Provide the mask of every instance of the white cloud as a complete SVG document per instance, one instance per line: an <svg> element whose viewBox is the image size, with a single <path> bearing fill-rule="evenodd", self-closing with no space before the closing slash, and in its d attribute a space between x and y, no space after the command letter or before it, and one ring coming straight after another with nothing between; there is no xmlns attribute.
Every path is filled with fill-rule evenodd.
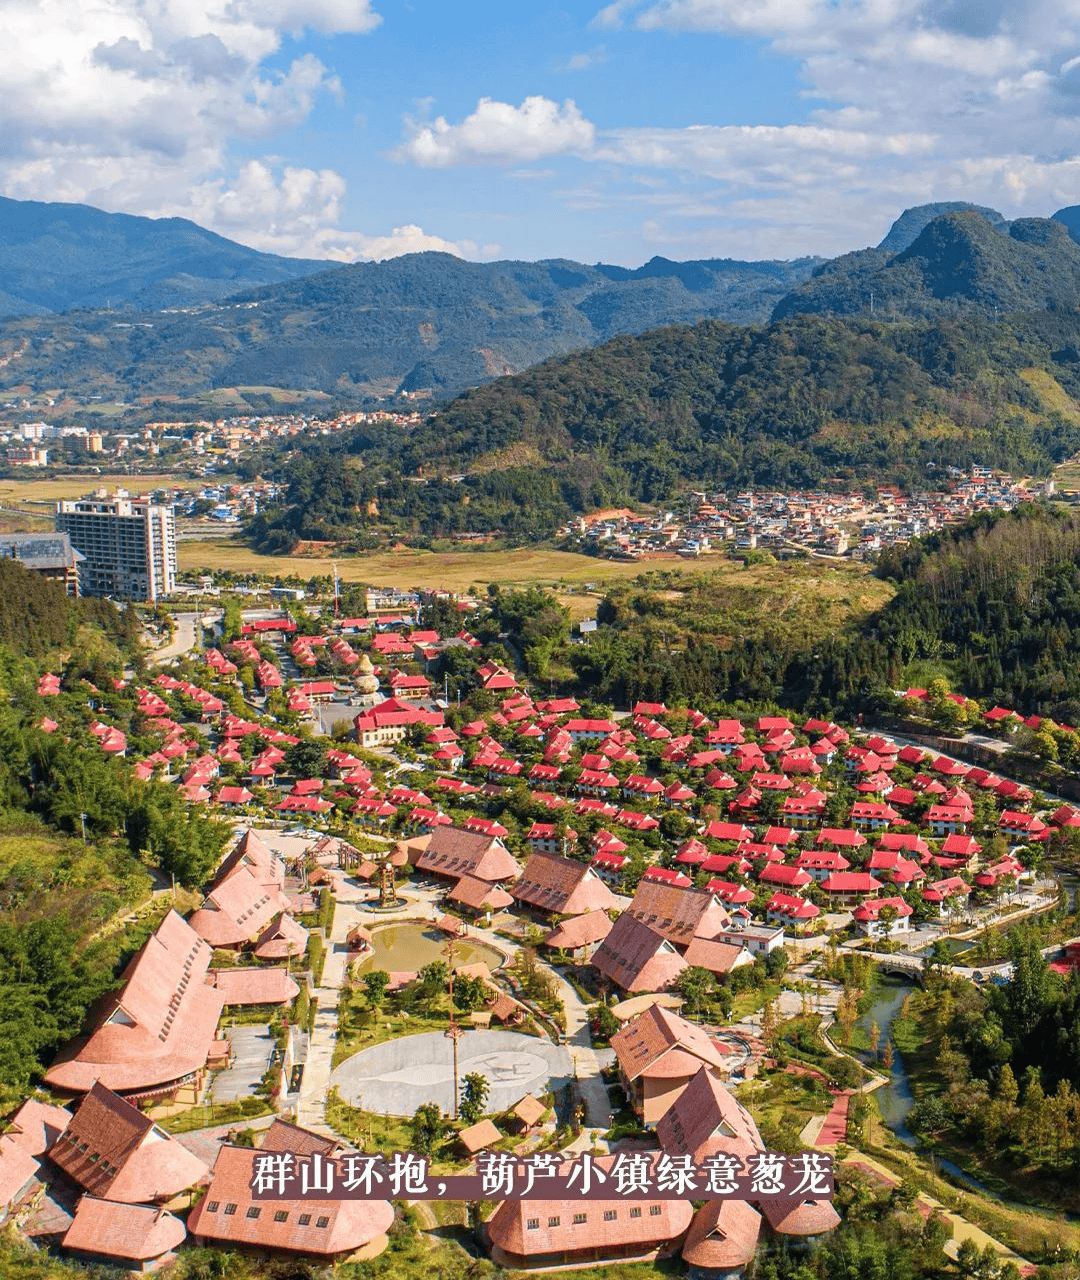
<svg viewBox="0 0 1080 1280"><path fill-rule="evenodd" d="M0 149L0 190L12 197L85 202L112 210L188 217L238 240L287 253L369 256L422 242L425 233L409 227L373 239L338 232L345 181L334 171L275 165L263 158L235 167L229 152L234 141L269 139L306 121L320 95L341 96L341 83L313 53L301 53L279 71L265 61L280 49L284 33L364 33L381 22L368 0L99 0L93 5L72 5L69 0L7 0L0 9L0 82L4 87L4 126ZM432 246L456 248L430 236Z"/></svg>
<svg viewBox="0 0 1080 1280"><path fill-rule="evenodd" d="M589 70L596 66L606 63L608 59L608 54L605 46L597 46L590 50L572 55L559 69L564 72L575 73Z"/></svg>
<svg viewBox="0 0 1080 1280"><path fill-rule="evenodd" d="M542 96L530 96L518 107L484 97L479 100L476 110L459 124L452 125L442 116L430 122L409 121L410 137L392 154L395 159L410 161L425 168L529 162L552 156L585 154L591 149L596 132L593 124L584 117L570 98L561 105Z"/></svg>
<svg viewBox="0 0 1080 1280"><path fill-rule="evenodd" d="M765 41L776 54L799 63L805 98L822 102L808 121L778 127L701 125L683 129L614 129L599 134L593 156L614 166L645 168L665 175L665 203L641 224L644 239L700 245L709 235L727 252L839 251L879 239L893 217L905 206L938 199L963 199L999 206L1008 215L1044 213L1077 200L1080 142L1080 0L1035 0L1020 6L1011 0L615 0L595 14L593 26ZM695 225L686 208L709 205L714 226ZM619 198L617 181L600 198ZM622 199L638 199L628 188Z"/></svg>

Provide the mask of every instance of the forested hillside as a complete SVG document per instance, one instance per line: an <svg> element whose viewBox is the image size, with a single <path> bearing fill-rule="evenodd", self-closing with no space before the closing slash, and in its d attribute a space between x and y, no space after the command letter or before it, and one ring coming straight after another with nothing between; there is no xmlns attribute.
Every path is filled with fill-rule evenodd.
<svg viewBox="0 0 1080 1280"><path fill-rule="evenodd" d="M77 308L143 308L199 304L263 284L288 280L336 265L330 262L287 258L258 251L223 238L182 218L156 219L106 212L85 205L0 198L0 315L42 315Z"/></svg>
<svg viewBox="0 0 1080 1280"><path fill-rule="evenodd" d="M444 253L421 253L377 263L357 263L252 291L239 276L229 301L168 311L86 312L12 319L0 324L0 389L24 384L41 392L65 388L110 399L146 402L201 393L220 386L281 387L330 394L349 404L398 391L429 390L439 397L530 366L554 354L584 349L619 333L638 333L658 325L717 317L741 323L763 323L776 302L806 277L819 260L749 263L725 260L677 263L657 258L636 271L567 261L471 263ZM5 279L0 238L0 289Z"/></svg>
<svg viewBox="0 0 1080 1280"><path fill-rule="evenodd" d="M1059 507L1028 506L1003 516L983 515L966 524L883 554L877 573L897 588L892 601L869 615L855 616L829 634L807 634L806 627L779 625L771 615L747 613L747 601L730 592L653 592L630 586L613 589L599 613L602 627L587 646L574 646L568 656L585 690L627 704L637 699L748 701L855 715L893 706L892 689L905 687L905 671L912 662L938 662L952 674L954 686L973 698L1080 725L1080 517Z"/></svg>
<svg viewBox="0 0 1080 1280"><path fill-rule="evenodd" d="M1080 249L1062 220L1030 218L995 225L975 209L935 217L900 253L881 247L844 255L818 268L811 278L776 305L773 320L796 314L867 315L914 318L957 317L1037 310L1075 310L1080 299Z"/></svg>
<svg viewBox="0 0 1080 1280"><path fill-rule="evenodd" d="M182 884L199 884L220 856L229 829L221 823L190 813L174 787L161 781L139 781L129 760L106 756L89 728L100 717L120 728L134 745L145 745L147 728L131 685L121 679L126 666L140 662L139 628L133 611L120 612L108 601L70 600L60 587L12 560L0 561L0 801L0 1104L12 1086L22 1086L38 1074L60 1043L76 1034L91 1003L115 984L119 970L154 924L98 938L95 933L115 915L149 899L152 864ZM45 698L37 690L44 667L63 676L60 692Z"/></svg>
<svg viewBox="0 0 1080 1280"><path fill-rule="evenodd" d="M836 477L849 483L891 481L913 488L933 487L947 466L993 465L1017 474L1043 475L1080 448L1080 359L1080 318L1070 312L1041 312L997 322L902 324L813 316L795 317L765 329L739 328L715 322L621 339L467 392L411 435L366 427L327 444L319 439L259 464L290 483L285 503L258 518L250 530L256 544L271 549L291 547L298 537L353 540L359 546L378 529L427 538L498 530L514 538L545 537L572 515L612 504L669 501L691 485L813 488Z"/></svg>

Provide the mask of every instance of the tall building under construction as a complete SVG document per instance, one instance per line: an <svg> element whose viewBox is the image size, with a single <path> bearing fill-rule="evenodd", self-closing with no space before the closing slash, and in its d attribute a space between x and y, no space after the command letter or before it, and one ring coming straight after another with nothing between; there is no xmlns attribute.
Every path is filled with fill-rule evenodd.
<svg viewBox="0 0 1080 1280"><path fill-rule="evenodd" d="M69 535L71 544L85 557L78 570L81 594L127 600L152 602L170 594L176 587L176 538L173 505L156 504L146 497L134 498L122 490L112 494L100 493L75 500L64 500L57 504L56 529Z"/></svg>

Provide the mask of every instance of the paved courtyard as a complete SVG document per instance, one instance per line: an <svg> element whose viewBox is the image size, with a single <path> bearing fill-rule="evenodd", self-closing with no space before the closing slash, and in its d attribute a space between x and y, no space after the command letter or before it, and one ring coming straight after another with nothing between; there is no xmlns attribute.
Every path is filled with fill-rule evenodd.
<svg viewBox="0 0 1080 1280"><path fill-rule="evenodd" d="M453 1111L453 1061L451 1040L441 1033L429 1033L386 1041L353 1055L333 1072L331 1082L347 1103L380 1114L411 1116L423 1102L437 1102L446 1114ZM490 1092L485 1111L496 1112L510 1107L528 1093L539 1094L550 1087L556 1089L570 1082L575 1071L569 1050L536 1037L508 1031L464 1031L459 1040L459 1080L474 1071L486 1076Z"/></svg>
<svg viewBox="0 0 1080 1280"><path fill-rule="evenodd" d="M274 1047L274 1041L268 1025L264 1024L237 1025L228 1029L227 1033L232 1045L233 1064L214 1078L211 1093L213 1101L219 1103L245 1098L254 1094L268 1067Z"/></svg>

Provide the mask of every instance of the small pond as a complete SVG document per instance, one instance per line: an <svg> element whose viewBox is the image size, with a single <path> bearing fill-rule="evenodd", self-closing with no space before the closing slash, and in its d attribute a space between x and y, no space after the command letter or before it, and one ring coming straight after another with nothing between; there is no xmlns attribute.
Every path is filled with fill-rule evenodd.
<svg viewBox="0 0 1080 1280"><path fill-rule="evenodd" d="M359 973L376 970L417 972L428 964L438 960L446 961L447 937L432 925L416 923L379 925L373 932L373 951L365 953L358 966ZM455 946L455 969L468 964L485 963L491 971L502 965L504 958L495 948L467 937L457 939Z"/></svg>

